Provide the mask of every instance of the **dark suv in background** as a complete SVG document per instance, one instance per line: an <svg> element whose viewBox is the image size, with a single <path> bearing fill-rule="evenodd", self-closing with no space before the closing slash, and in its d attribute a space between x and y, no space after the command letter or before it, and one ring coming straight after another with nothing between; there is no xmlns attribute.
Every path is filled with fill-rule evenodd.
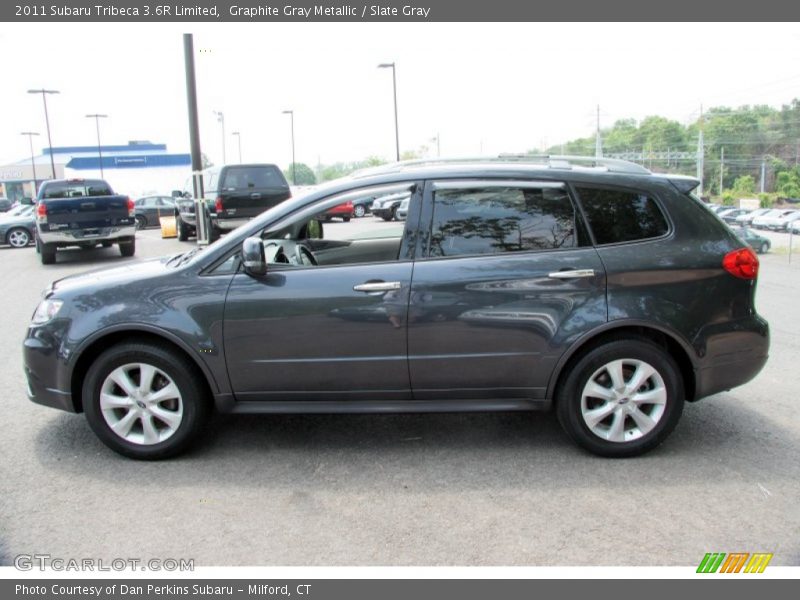
<svg viewBox="0 0 800 600"><path fill-rule="evenodd" d="M759 264L754 252L691 194L698 182L688 177L654 174L633 163L592 158L508 156L496 160L401 163L335 182L278 205L206 249L60 280L49 287L35 312L23 346L29 396L35 402L85 415L94 431L111 449L138 459L164 458L182 451L197 436L212 406L225 413L354 413L555 410L564 429L580 446L605 457L635 456L656 447L675 428L685 404L745 383L757 375L767 360L770 332L753 305ZM394 194L410 196L406 221L386 223L371 219L377 230L351 238L326 237L320 220L335 205Z"/></svg>
<svg viewBox="0 0 800 600"><path fill-rule="evenodd" d="M291 196L289 185L280 169L275 164L237 164L209 168L203 171L204 205L210 217L210 240L216 240L222 232L232 230ZM188 180L182 198L177 199L175 211L178 239L184 241L196 233L195 203L190 192L192 181Z"/></svg>

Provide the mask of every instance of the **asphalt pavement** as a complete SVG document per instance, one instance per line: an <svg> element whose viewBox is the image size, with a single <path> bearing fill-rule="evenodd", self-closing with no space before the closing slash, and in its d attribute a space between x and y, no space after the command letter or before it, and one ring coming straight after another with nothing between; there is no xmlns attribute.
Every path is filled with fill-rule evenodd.
<svg viewBox="0 0 800 600"><path fill-rule="evenodd" d="M641 458L622 460L599 459L576 448L562 432L553 414L215 416L203 440L186 456L159 463L136 462L116 455L95 439L84 418L29 403L26 397L20 350L26 327L43 289L50 281L69 274L192 248L193 244L161 239L157 229L138 233L136 258L122 259L116 248L60 251L57 265L42 267L33 249L0 248L0 280L3 284L0 318L0 386L4 388L0 453L0 564L10 564L15 555L41 553L64 558L192 558L197 565L697 565L706 552L772 552L772 565L800 565L800 411L798 407L800 339L800 257L777 252L763 257L756 305L772 326L771 358L763 372L750 384L687 406L677 429L662 447ZM326 223L326 234L358 225Z"/></svg>

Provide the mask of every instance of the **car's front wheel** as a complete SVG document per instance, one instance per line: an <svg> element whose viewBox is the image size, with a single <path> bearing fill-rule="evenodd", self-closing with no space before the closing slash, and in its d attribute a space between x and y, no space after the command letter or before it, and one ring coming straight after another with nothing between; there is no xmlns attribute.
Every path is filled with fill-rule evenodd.
<svg viewBox="0 0 800 600"><path fill-rule="evenodd" d="M85 414L90 426L103 443L116 452L135 459L154 460L174 456L185 450L201 429L209 413L209 402L206 391L201 384L202 376L188 359L165 346L149 343L129 342L113 346L98 357L90 368L84 381L82 393Z"/></svg>
<svg viewBox="0 0 800 600"><path fill-rule="evenodd" d="M769 250L769 244L765 242L761 244L759 252L760 254L764 254L768 252Z"/></svg>
<svg viewBox="0 0 800 600"><path fill-rule="evenodd" d="M659 445L674 429L682 412L684 401L684 390L679 368L672 357L662 348L645 339L630 338L610 341L592 349L577 360L561 385L556 398L556 410L561 425L576 443L595 454L608 457L628 457L642 454Z"/></svg>

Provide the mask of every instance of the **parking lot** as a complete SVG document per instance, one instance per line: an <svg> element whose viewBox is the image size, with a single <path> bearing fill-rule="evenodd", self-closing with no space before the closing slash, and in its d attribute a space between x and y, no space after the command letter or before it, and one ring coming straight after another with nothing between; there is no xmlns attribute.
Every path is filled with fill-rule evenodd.
<svg viewBox="0 0 800 600"><path fill-rule="evenodd" d="M34 249L0 248L3 299L0 328L6 333L0 351L4 412L0 449L4 456L0 478L0 564L10 564L16 554L45 553L64 558L194 558L197 565L697 565L706 552L772 552L774 565L800 565L800 421L798 407L800 332L800 255L789 262L787 234L768 234L776 251L763 256L756 306L772 325L771 358L764 371L748 385L686 407L681 423L664 445L641 459L605 460L582 452L565 437L553 414L215 416L203 441L189 454L163 463L141 463L117 456L96 439L83 418L32 404L26 398L20 351L25 329L42 290L50 281L74 273L190 249L193 244L161 239L159 230L138 231L136 258L122 259L117 248L59 251L57 265L41 266ZM330 238L361 227L357 221L324 225Z"/></svg>

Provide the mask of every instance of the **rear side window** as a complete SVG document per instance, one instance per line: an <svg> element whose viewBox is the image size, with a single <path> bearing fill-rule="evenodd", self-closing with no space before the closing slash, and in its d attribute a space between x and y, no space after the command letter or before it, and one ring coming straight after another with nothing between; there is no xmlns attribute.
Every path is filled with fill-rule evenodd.
<svg viewBox="0 0 800 600"><path fill-rule="evenodd" d="M220 186L222 191L229 191L252 188L259 188L280 187L288 185L283 175L277 167L271 166L255 166L251 167L232 167L226 170L225 174Z"/></svg>
<svg viewBox="0 0 800 600"><path fill-rule="evenodd" d="M503 186L472 184L455 184L452 190L446 183L434 191L434 206L431 236L428 255L432 257L491 254L576 247L575 211L563 186L537 187L507 185Z"/></svg>
<svg viewBox="0 0 800 600"><path fill-rule="evenodd" d="M608 244L641 240L659 237L667 233L668 223L655 200L646 194L628 191L578 187L577 191L590 227L594 234L596 244Z"/></svg>

